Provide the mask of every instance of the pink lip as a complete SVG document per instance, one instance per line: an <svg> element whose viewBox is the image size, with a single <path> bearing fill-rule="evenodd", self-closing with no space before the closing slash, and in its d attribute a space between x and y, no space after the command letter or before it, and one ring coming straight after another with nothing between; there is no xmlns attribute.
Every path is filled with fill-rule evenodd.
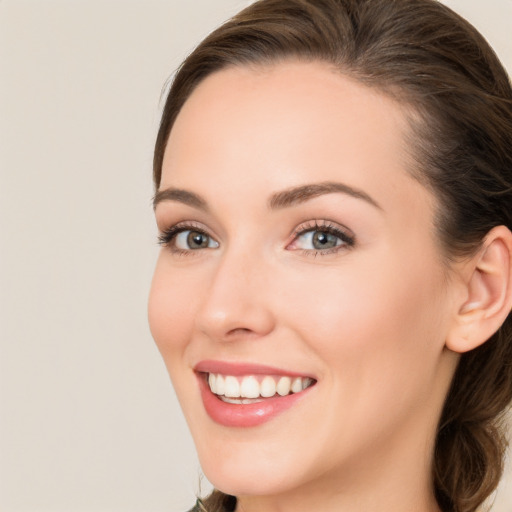
<svg viewBox="0 0 512 512"><path fill-rule="evenodd" d="M264 365L259 365L248 363L232 363L220 361L206 360L197 364L194 368L195 372L208 373L212 373L235 376L250 375L276 375L294 377L309 377L314 378L312 375L285 370L270 366Z"/></svg>
<svg viewBox="0 0 512 512"><path fill-rule="evenodd" d="M269 421L278 415L289 409L299 401L306 397L314 385L299 393L295 393L284 396L276 396L264 399L260 402L249 404L232 404L224 402L212 393L207 382L206 373L217 373L236 376L255 374L298 376L305 376L305 375L281 370L273 367L248 364L236 364L213 361L203 361L195 367L197 373L203 404L207 413L213 421L227 427L254 427Z"/></svg>

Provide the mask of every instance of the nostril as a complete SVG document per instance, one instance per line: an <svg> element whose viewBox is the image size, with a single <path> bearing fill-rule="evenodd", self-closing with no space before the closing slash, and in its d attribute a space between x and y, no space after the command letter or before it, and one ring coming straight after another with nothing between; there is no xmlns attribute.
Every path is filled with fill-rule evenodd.
<svg viewBox="0 0 512 512"><path fill-rule="evenodd" d="M234 328L227 333L228 337L230 335L238 335L242 334L243 335L248 334L253 332L250 329L246 328Z"/></svg>
<svg viewBox="0 0 512 512"><path fill-rule="evenodd" d="M249 328L239 327L241 328L234 328L228 331L224 337L224 341L248 340L255 338L261 337L261 334Z"/></svg>

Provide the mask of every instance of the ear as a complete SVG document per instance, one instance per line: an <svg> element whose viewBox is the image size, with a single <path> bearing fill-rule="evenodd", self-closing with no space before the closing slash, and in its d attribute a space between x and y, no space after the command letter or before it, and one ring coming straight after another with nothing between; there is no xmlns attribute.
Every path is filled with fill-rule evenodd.
<svg viewBox="0 0 512 512"><path fill-rule="evenodd" d="M456 305L456 313L453 324L446 341L446 347L455 352L462 353L472 350L487 341L500 327L511 312L512 304L512 234L506 226L499 226L492 229L487 235L481 248L476 255L464 264L463 297Z"/></svg>

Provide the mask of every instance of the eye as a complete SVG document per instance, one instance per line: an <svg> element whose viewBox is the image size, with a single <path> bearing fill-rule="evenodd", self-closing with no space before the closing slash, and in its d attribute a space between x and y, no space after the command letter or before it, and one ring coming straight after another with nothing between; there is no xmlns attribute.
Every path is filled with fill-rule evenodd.
<svg viewBox="0 0 512 512"><path fill-rule="evenodd" d="M203 230L193 226L176 225L163 232L159 237L159 243L170 248L172 252L183 253L204 249L215 248L219 247L219 243L215 240Z"/></svg>
<svg viewBox="0 0 512 512"><path fill-rule="evenodd" d="M328 233L324 231L309 231L298 237L297 245L298 248L307 249L323 250L324 249L331 249L340 245L343 243L341 239L335 235Z"/></svg>
<svg viewBox="0 0 512 512"><path fill-rule="evenodd" d="M319 223L315 221L314 226L304 226L298 230L293 241L287 248L289 250L302 250L308 253L321 254L328 254L354 245L354 237L346 232L330 223Z"/></svg>
<svg viewBox="0 0 512 512"><path fill-rule="evenodd" d="M199 231L189 230L184 230L177 234L175 238L174 244L177 249L184 250L194 250L198 249L218 247L218 243L213 240L210 236L204 233Z"/></svg>

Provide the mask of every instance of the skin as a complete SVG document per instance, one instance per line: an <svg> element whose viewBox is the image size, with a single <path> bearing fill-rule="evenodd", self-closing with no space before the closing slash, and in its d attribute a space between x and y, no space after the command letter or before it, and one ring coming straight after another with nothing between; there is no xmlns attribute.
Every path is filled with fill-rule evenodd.
<svg viewBox="0 0 512 512"><path fill-rule="evenodd" d="M432 489L431 472L434 431L459 356L446 348L462 293L456 268L448 268L439 245L433 223L436 201L430 192L407 172L411 165L404 139L408 129L405 113L390 98L355 82L320 63L289 62L266 68L233 68L216 73L201 83L184 105L171 132L164 159L161 191L174 187L198 194L207 204L207 210L178 200L164 199L155 206L157 224L161 232L180 222L191 222L211 237L210 248L182 250L171 241L162 247L154 275L149 304L150 328L166 365L192 433L205 474L215 487L238 497L238 511L349 511L438 512ZM250 428L229 428L213 422L204 410L193 367L204 359L265 364L316 377L317 383L306 398L265 424ZM341 183L363 192L376 203L341 192L324 194L285 207L270 209L268 202L273 193L320 181ZM315 221L344 228L356 240L353 246L342 244L335 250L319 252L295 233Z"/></svg>

